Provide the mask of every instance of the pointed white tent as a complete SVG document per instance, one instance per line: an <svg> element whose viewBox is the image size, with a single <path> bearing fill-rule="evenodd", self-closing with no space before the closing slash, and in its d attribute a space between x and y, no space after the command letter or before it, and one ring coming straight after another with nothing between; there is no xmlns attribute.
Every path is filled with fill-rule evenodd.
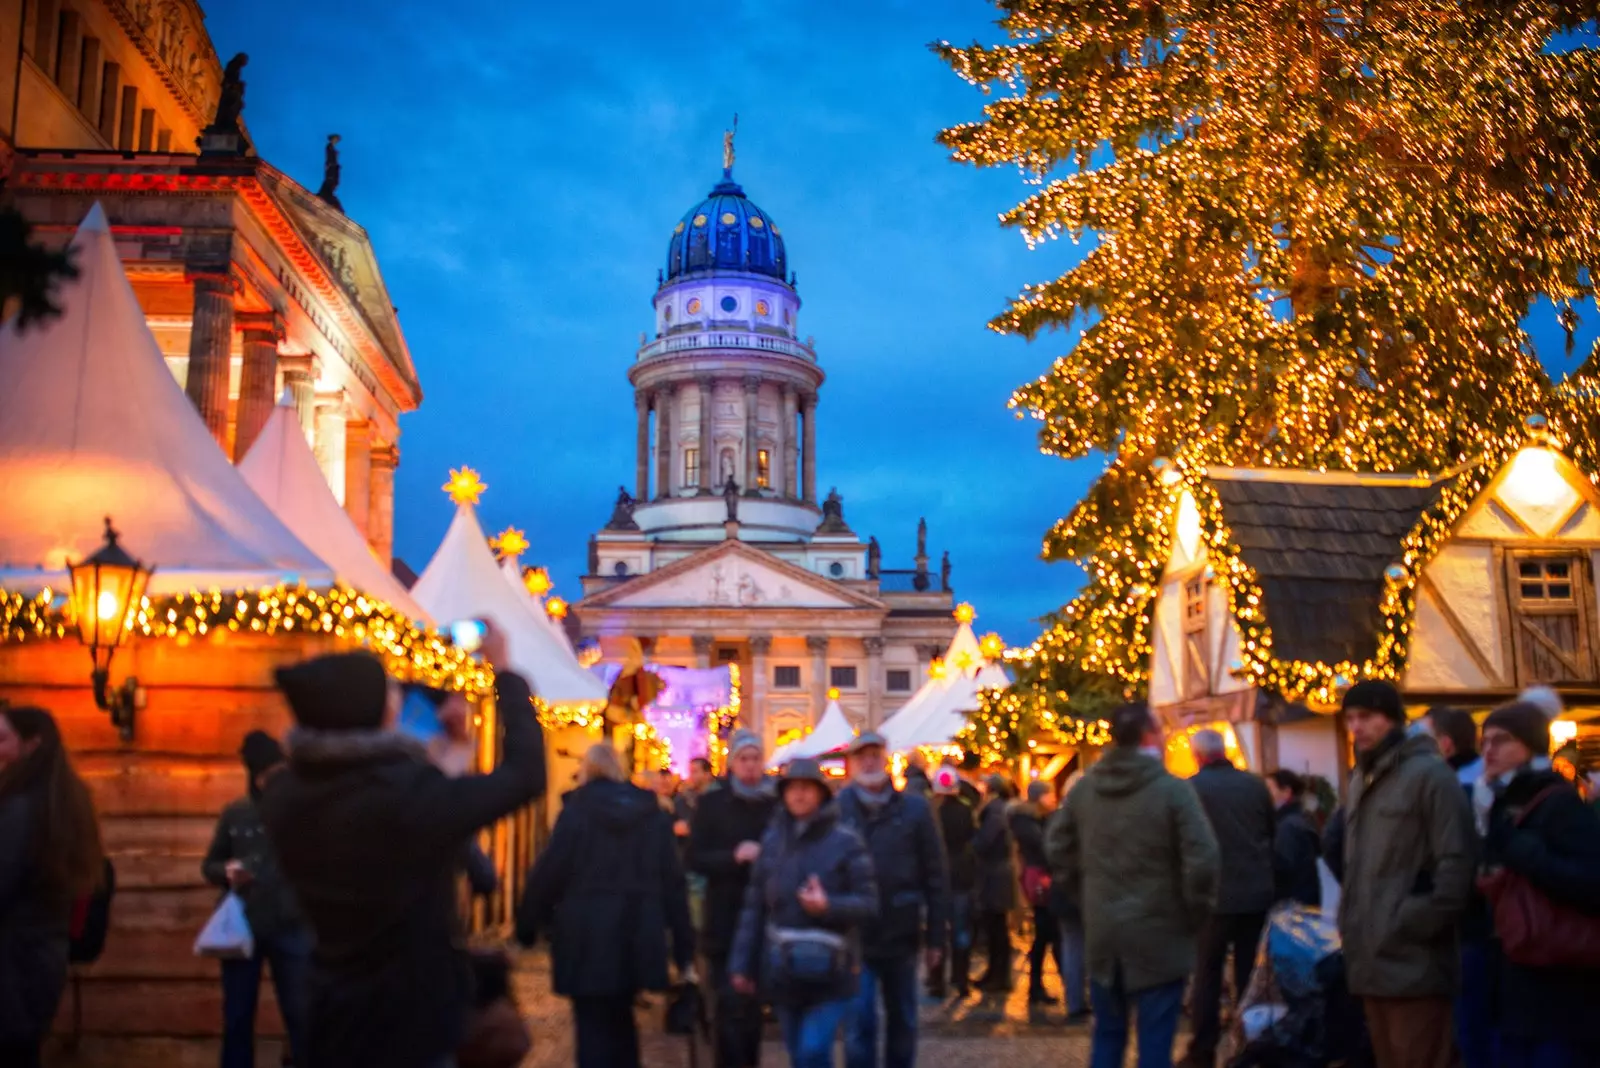
<svg viewBox="0 0 1600 1068"><path fill-rule="evenodd" d="M356 590L387 602L406 617L428 624L433 622L394 575L378 561L326 482L286 391L238 468L241 476L292 532L332 567L338 579Z"/></svg>
<svg viewBox="0 0 1600 1068"><path fill-rule="evenodd" d="M885 722L881 730L892 752L902 752L925 746L948 745L966 725L968 713L978 708L978 690L1010 686L1010 681L1001 666L986 661L969 619L958 616L960 623L943 660L944 670L942 677L930 677L905 705Z"/></svg>
<svg viewBox="0 0 1600 1068"><path fill-rule="evenodd" d="M519 556L509 556L503 559L500 566L508 581L519 594L527 598L534 609L535 616L543 622L557 640L575 657L576 651L564 626L548 610L546 597L534 595L523 580Z"/></svg>
<svg viewBox="0 0 1600 1068"><path fill-rule="evenodd" d="M769 759L769 767L776 767L798 758L816 758L836 751L848 745L858 734L844 713L837 699L832 699L828 704L816 728L805 737L778 748Z"/></svg>
<svg viewBox="0 0 1600 1068"><path fill-rule="evenodd" d="M103 209L95 205L73 239L79 278L59 288L62 316L20 334L14 322L0 329L0 542L0 584L19 592L65 581L65 566L94 552L100 545L105 515L112 517L129 552L156 568L149 592L176 593L199 589L259 588L287 581L331 585L333 573L254 493L223 453L167 367L123 271Z"/></svg>
<svg viewBox="0 0 1600 1068"><path fill-rule="evenodd" d="M526 676L535 694L551 705L604 703L608 691L598 678L582 668L570 650L557 641L546 623L537 617L530 595L513 587L495 559L471 503L460 503L453 521L438 549L411 591L414 599L440 623L470 618L489 618L507 634L512 668Z"/></svg>

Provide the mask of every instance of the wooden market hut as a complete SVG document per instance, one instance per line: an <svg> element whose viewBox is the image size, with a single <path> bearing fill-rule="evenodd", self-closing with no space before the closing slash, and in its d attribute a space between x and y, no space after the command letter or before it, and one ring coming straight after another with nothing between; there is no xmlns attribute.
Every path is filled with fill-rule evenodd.
<svg viewBox="0 0 1600 1068"><path fill-rule="evenodd" d="M234 469L167 368L118 260L112 233L97 207L73 240L80 277L60 290L61 317L21 334L12 323L0 337L0 492L7 502L0 521L0 702L42 705L55 713L74 759L93 791L118 884L105 954L78 976L80 999L66 998L58 1030L82 1033L77 1064L178 1064L184 1060L171 1040L220 1034L221 993L216 963L193 956L193 940L219 898L201 879L200 862L221 808L247 791L238 746L252 728L282 736L290 717L272 682L273 668L338 646L365 643L404 673L483 686L484 679L468 660L384 605L338 582L343 576L298 539ZM141 600L97 602L101 620L128 620L128 638L110 663L109 704L126 695L121 730L96 698L89 652L77 638L67 568L98 550L105 516L113 518L126 551L155 569ZM280 1033L273 997L264 989L261 1033Z"/></svg>
<svg viewBox="0 0 1600 1068"><path fill-rule="evenodd" d="M1504 463L1487 463L1440 478L1266 469L1211 468L1193 485L1175 488L1171 553L1154 603L1150 701L1175 740L1204 726L1223 727L1253 770L1282 767L1319 774L1340 785L1350 762L1345 731L1336 710L1341 690L1363 676L1395 677L1414 715L1440 702L1482 713L1530 685L1549 684L1564 696L1569 735L1600 714L1600 607L1593 575L1600 548L1600 496L1591 477L1537 432Z"/></svg>

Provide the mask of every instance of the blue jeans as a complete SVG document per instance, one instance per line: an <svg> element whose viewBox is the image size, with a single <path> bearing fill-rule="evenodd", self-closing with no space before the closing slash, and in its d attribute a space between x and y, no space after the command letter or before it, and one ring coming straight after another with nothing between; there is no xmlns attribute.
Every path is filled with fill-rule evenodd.
<svg viewBox="0 0 1600 1068"><path fill-rule="evenodd" d="M1184 982L1180 980L1130 994L1125 992L1120 981L1113 988L1091 981L1090 995L1094 1019L1090 1068L1122 1068L1128 1037L1128 1012L1131 1007L1136 1015L1137 1068L1172 1068L1172 1052L1183 1001Z"/></svg>
<svg viewBox="0 0 1600 1068"><path fill-rule="evenodd" d="M1461 983L1455 1002L1456 1039L1464 1068L1491 1068L1494 1064L1494 1031L1492 1023L1490 965L1488 944L1479 942L1463 942L1460 948Z"/></svg>
<svg viewBox="0 0 1600 1068"><path fill-rule="evenodd" d="M917 958L914 952L900 957L864 961L858 991L845 1021L846 1068L875 1068L880 1062L878 1058L878 1003L881 990L887 1036L885 1054L881 1063L887 1068L912 1068L915 1062L918 1015Z"/></svg>
<svg viewBox="0 0 1600 1068"><path fill-rule="evenodd" d="M313 938L308 928L256 939L254 957L243 960L225 960L221 962L224 1026L221 1060L221 1068L253 1068L255 1059L255 1026L263 963L269 966L281 1016L296 1065L310 1064L306 1043L307 987Z"/></svg>
<svg viewBox="0 0 1600 1068"><path fill-rule="evenodd" d="M1086 949L1084 932L1081 919L1074 918L1060 921L1061 935L1060 965L1065 989L1066 1008L1069 1014L1078 1015L1087 1011Z"/></svg>
<svg viewBox="0 0 1600 1068"><path fill-rule="evenodd" d="M790 1059L791 1068L832 1068L834 1041L852 1003L848 998L800 1007L778 1006L778 1016L784 1043Z"/></svg>

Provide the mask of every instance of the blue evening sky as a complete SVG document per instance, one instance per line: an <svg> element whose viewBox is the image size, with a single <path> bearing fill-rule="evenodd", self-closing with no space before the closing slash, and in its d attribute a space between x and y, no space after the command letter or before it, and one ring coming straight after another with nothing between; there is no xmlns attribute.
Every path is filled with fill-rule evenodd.
<svg viewBox="0 0 1600 1068"><path fill-rule="evenodd" d="M1015 170L978 171L952 163L932 139L943 126L978 116L983 98L925 49L929 40L991 38L994 8L980 0L752 0L695 6L615 0L601 10L574 4L447 5L379 0L285 0L269 5L213 1L205 6L218 53L248 52L246 117L261 154L314 190L320 181L325 134L342 133L342 204L370 233L423 383L424 406L403 420L396 512L396 551L420 571L445 531L452 509L439 489L452 465L473 464L489 486L479 513L490 532L512 523L526 529L533 547L525 560L550 566L559 592L576 597L589 534L607 520L618 484L633 484L634 402L625 376L642 331L652 328L651 298L674 224L720 177L722 129L739 112L736 179L782 225L801 298L800 336L813 335L826 378L819 406L819 493L837 485L854 530L880 537L886 566L910 567L918 516L927 516L931 556L951 550L955 591L1013 643L1032 640L1034 618L1064 602L1078 582L1075 568L1038 561L1040 539L1100 468L1039 456L1032 427L1005 409L1010 391L1045 368L1065 338L1030 344L992 334L984 325L1024 283L1057 275L1076 251L1065 241L1033 253L995 220L1027 192Z"/></svg>
<svg viewBox="0 0 1600 1068"><path fill-rule="evenodd" d="M719 178L722 129L739 112L737 180L782 226L803 303L799 334L813 336L827 377L819 407L819 492L837 485L854 530L881 539L886 567L910 567L918 516L928 517L931 556L951 550L955 591L1013 643L1032 639L1034 618L1064 602L1079 582L1075 568L1038 561L1042 533L1072 505L1103 464L1097 457L1072 464L1038 455L1032 426L1006 411L1010 390L1040 373L1070 340L1058 333L1030 345L984 328L1024 283L1056 277L1079 251L1065 240L1032 251L995 219L1029 191L1015 170L979 171L951 163L932 139L941 127L978 117L983 99L925 49L929 40L994 40L994 8L983 0L719 0L701 5L612 0L601 8L551 2L453 5L415 0L210 0L207 20L219 54L250 53L246 117L261 154L314 190L320 181L325 134L343 134L341 201L371 235L423 382L425 404L404 422L396 507L396 552L420 571L445 531L452 509L439 489L452 465L472 464L490 486L480 510L485 528L524 527L534 547L525 560L550 566L559 592L575 598L589 534L607 519L618 485L633 483L634 406L625 375L642 331L652 328L651 298L673 225ZM1554 371L1571 368L1548 326L1538 340ZM1592 313L1580 337L1580 358L1594 337Z"/></svg>

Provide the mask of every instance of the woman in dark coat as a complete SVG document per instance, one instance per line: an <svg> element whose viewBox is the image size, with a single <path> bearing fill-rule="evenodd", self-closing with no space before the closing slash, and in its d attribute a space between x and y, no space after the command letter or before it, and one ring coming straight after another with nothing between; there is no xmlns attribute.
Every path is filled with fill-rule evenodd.
<svg viewBox="0 0 1600 1068"><path fill-rule="evenodd" d="M694 941L685 877L680 866L671 813L663 810L654 794L629 784L612 747L600 742L585 754L582 785L566 795L549 844L532 868L517 916L517 937L525 945L532 945L542 932L550 939L554 993L572 999L578 1068L637 1068L640 1062L633 1007L639 991L668 989L669 932L672 958L685 982L693 982Z"/></svg>
<svg viewBox="0 0 1600 1068"><path fill-rule="evenodd" d="M1502 867L1521 876L1552 901L1600 916L1600 819L1561 775L1548 767L1549 733L1545 712L1534 704L1519 702L1494 710L1483 724L1484 782L1475 800L1481 818L1482 801L1492 797L1487 813L1483 856L1486 873ZM1538 968L1516 964L1497 952L1491 954L1490 1002L1495 1006L1496 1064L1508 1068L1575 1068L1600 1063L1600 1044L1593 1026L1594 1007L1600 1004L1600 970L1579 968Z"/></svg>
<svg viewBox="0 0 1600 1068"><path fill-rule="evenodd" d="M835 1040L857 991L861 960L859 928L879 915L879 898L871 855L859 835L839 825L825 774L813 759L796 759L789 764L779 785L781 804L764 836L748 887L729 961L732 986L742 994L755 994L758 981L764 996L776 1006L792 1068L832 1068ZM792 963L802 956L813 965L826 958L833 967L818 967L815 974L800 975Z"/></svg>
<svg viewBox="0 0 1600 1068"><path fill-rule="evenodd" d="M1008 817L1011 784L1004 775L994 774L987 779L988 800L979 814L978 827L973 846L978 869L975 891L975 908L979 915L979 926L988 954L988 965L976 985L986 993L1009 994L1012 984L1009 912L1015 906L1017 877L1013 856L1013 840Z"/></svg>
<svg viewBox="0 0 1600 1068"><path fill-rule="evenodd" d="M41 708L0 708L0 1064L12 1068L38 1068L43 1040L53 1022L67 976L70 921L74 901L97 888L104 867L98 823L89 791L70 765L54 718Z"/></svg>
<svg viewBox="0 0 1600 1068"><path fill-rule="evenodd" d="M1288 769L1278 769L1266 775L1266 784L1275 804L1276 816L1273 846L1274 862L1274 903L1290 901L1312 908L1320 906L1321 890L1317 861L1322 851L1321 838L1304 806L1306 783L1302 777Z"/></svg>
<svg viewBox="0 0 1600 1068"><path fill-rule="evenodd" d="M948 952L949 985L958 999L965 1000L970 990L970 962L972 945L973 892L976 880L976 861L972 846L976 830L973 810L960 792L961 781L954 766L942 766L932 777L935 811L948 862L951 888L951 916ZM940 967L930 972L928 978L929 996L942 999L946 993L945 968L942 962Z"/></svg>

